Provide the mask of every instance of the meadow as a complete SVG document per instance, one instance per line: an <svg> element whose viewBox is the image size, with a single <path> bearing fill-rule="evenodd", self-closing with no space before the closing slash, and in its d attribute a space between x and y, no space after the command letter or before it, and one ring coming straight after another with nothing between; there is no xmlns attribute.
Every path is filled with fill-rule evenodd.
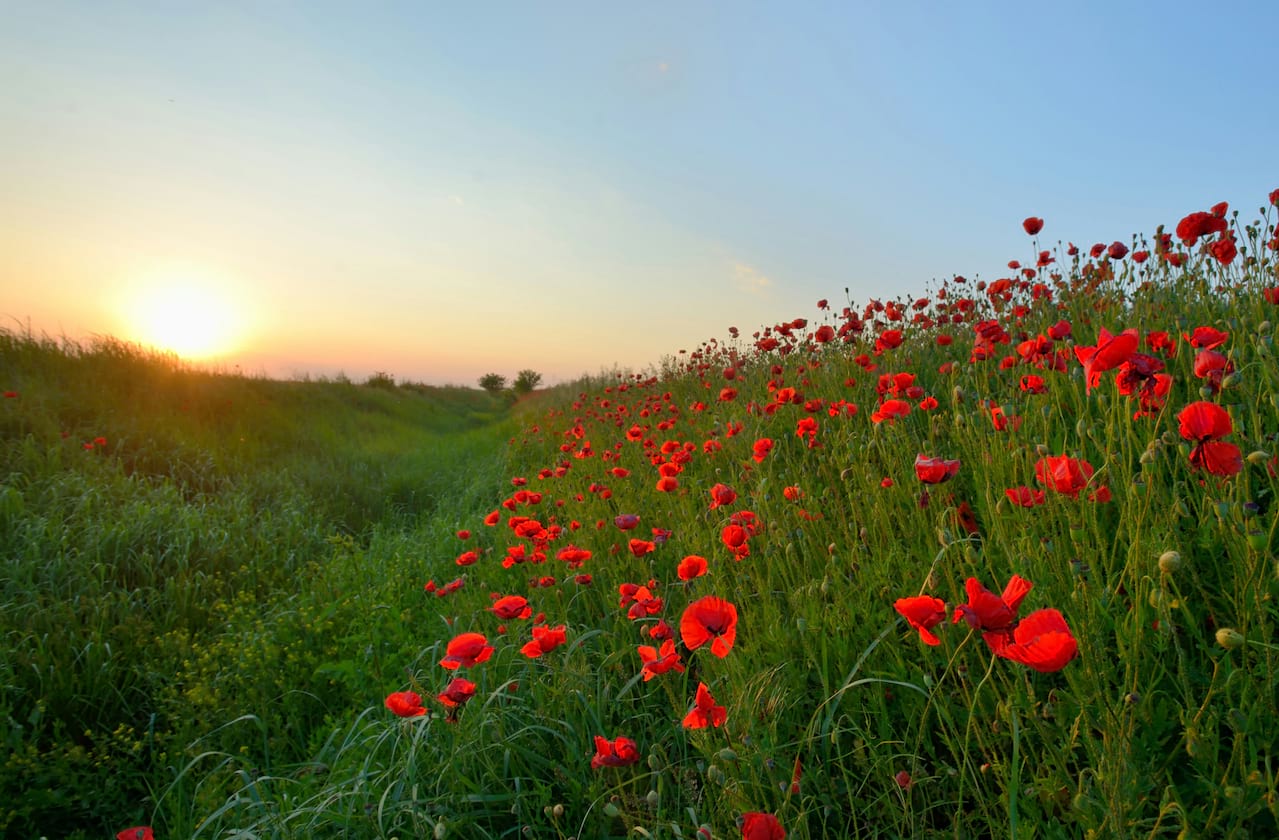
<svg viewBox="0 0 1279 840"><path fill-rule="evenodd" d="M14 835L96 837L144 824L158 837L950 838L1279 837L1278 607L1279 376L1271 322L1279 313L1277 189L1252 223L1223 205L1188 212L1174 230L1082 247L1046 240L1051 224L1025 218L1026 248L995 281L952 277L895 300L817 302L811 314L672 354L648 371L590 378L513 404L479 391L325 382L284 383L200 372L107 340L85 347L8 333L0 344L2 605L6 650L1 692L11 752L0 774L0 830Z"/></svg>

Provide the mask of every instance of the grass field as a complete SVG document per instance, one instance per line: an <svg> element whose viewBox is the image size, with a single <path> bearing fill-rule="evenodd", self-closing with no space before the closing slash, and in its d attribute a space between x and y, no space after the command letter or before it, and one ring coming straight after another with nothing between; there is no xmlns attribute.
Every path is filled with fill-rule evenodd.
<svg viewBox="0 0 1279 840"><path fill-rule="evenodd" d="M1040 241L1030 218L1025 259L993 282L955 278L896 300L829 303L753 334L719 337L646 370L542 392L514 406L480 391L266 380L203 373L107 340L86 347L6 333L0 343L2 482L4 703L11 753L0 774L0 830L15 836L99 837L145 823L160 837L842 837L1279 837L1277 670L1279 379L1271 323L1279 314L1275 192L1252 224L1219 207L1187 216L1175 231L1072 251Z"/></svg>

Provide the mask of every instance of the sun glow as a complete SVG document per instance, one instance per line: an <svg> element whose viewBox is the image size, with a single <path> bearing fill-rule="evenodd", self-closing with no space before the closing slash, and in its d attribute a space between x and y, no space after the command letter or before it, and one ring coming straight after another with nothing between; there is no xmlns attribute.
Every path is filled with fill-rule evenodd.
<svg viewBox="0 0 1279 840"><path fill-rule="evenodd" d="M127 305L126 317L135 341L192 360L211 360L234 351L243 337L245 316L231 301L227 287L211 275L186 269L161 271L147 278Z"/></svg>

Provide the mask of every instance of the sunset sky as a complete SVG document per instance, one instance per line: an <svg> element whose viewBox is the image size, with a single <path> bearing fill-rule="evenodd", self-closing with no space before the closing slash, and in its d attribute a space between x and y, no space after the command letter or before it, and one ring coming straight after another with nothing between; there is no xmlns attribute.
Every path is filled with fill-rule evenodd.
<svg viewBox="0 0 1279 840"><path fill-rule="evenodd" d="M916 295L953 273L997 279L1010 259L1034 259L1022 218L1045 217L1041 243L1125 240L1223 200L1250 222L1279 180L1279 118L1274 33L1279 31L1279 4L1110 3L1080 3L220 3L6 3L0 34L0 312L5 328L78 338L99 333L177 350L203 362L278 377L389 372L400 379L473 385L482 373L538 369L549 385L616 366L637 370L705 340L802 316L817 319L816 301Z"/></svg>

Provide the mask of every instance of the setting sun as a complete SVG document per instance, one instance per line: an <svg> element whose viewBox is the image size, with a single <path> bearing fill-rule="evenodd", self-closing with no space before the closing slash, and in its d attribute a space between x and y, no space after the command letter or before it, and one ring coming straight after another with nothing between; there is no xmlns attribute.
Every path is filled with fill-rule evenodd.
<svg viewBox="0 0 1279 840"><path fill-rule="evenodd" d="M194 360L210 359L233 351L242 337L243 317L228 299L227 293L210 278L189 271L158 273L146 283L129 303L126 316L135 339L141 343Z"/></svg>

